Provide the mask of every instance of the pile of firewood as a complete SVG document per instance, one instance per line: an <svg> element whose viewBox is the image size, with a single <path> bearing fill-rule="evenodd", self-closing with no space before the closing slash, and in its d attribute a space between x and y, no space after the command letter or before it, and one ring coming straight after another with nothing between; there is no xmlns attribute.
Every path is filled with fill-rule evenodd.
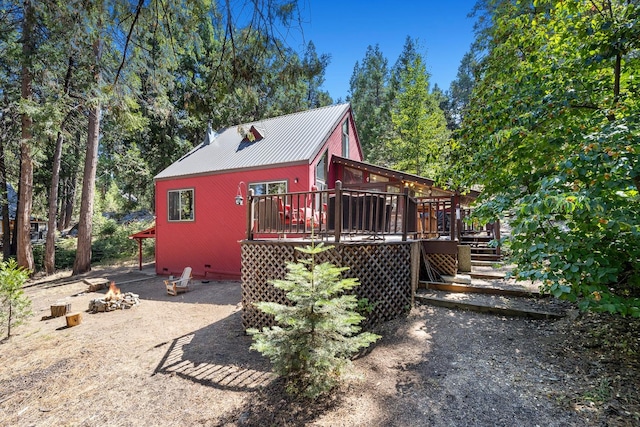
<svg viewBox="0 0 640 427"><path fill-rule="evenodd" d="M139 296L140 295L129 292L121 293L116 296L106 296L103 298L91 299L89 303L88 311L93 313L102 312L106 312L121 309L128 309L138 305L140 303Z"/></svg>

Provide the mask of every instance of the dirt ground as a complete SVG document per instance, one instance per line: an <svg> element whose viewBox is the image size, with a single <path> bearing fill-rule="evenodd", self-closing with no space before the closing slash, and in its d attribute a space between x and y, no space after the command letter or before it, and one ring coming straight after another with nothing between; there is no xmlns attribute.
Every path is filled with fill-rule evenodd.
<svg viewBox="0 0 640 427"><path fill-rule="evenodd" d="M384 336L366 355L355 360L354 377L329 397L315 401L294 400L284 394L281 382L271 374L268 361L250 349L251 339L242 332L239 282L195 282L192 290L175 298L166 294L161 278L124 267L92 271L91 276L115 280L122 291L140 294L141 304L133 309L91 314L86 312L89 301L106 291L86 293L87 284L62 274L54 280L31 282L25 290L33 302L34 317L16 330L16 335L0 344L0 425L5 426L303 426L640 426L640 323L635 320L575 314L559 321L530 320L417 305L406 317L387 323L377 332ZM68 329L64 318L49 318L51 303L69 301L73 312L82 312L82 324Z"/></svg>

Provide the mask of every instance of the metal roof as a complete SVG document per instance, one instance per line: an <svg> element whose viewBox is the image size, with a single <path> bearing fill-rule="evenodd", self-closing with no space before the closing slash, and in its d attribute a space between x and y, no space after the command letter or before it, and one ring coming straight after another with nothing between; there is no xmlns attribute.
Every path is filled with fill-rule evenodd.
<svg viewBox="0 0 640 427"><path fill-rule="evenodd" d="M210 130L204 141L178 160L154 177L160 179L206 173L305 162L310 163L349 109L349 103L344 103L238 125L226 128L217 133ZM258 137L251 141L240 133L248 132ZM255 131L250 131L253 126Z"/></svg>

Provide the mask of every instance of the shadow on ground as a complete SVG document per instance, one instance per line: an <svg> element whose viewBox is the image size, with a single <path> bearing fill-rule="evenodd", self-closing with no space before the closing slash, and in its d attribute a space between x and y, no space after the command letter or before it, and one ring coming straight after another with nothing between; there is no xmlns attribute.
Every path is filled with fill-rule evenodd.
<svg viewBox="0 0 640 427"><path fill-rule="evenodd" d="M250 391L258 389L267 385L273 381L275 377L271 372L269 362L259 354L249 349L251 342L251 337L245 335L242 329L241 312L237 312L206 327L173 340L163 358L158 365L153 375L162 374L178 375L186 379L205 385L225 390L242 391Z"/></svg>

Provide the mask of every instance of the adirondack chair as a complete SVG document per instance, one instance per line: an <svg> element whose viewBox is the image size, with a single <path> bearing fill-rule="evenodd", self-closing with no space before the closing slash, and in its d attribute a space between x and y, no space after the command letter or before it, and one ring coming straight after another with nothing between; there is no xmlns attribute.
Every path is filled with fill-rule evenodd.
<svg viewBox="0 0 640 427"><path fill-rule="evenodd" d="M179 292L185 292L189 290L189 284L191 283L192 275L192 267L185 267L182 274L180 278L173 280L172 279L166 280L164 282L166 286L167 292L170 295L176 296Z"/></svg>

